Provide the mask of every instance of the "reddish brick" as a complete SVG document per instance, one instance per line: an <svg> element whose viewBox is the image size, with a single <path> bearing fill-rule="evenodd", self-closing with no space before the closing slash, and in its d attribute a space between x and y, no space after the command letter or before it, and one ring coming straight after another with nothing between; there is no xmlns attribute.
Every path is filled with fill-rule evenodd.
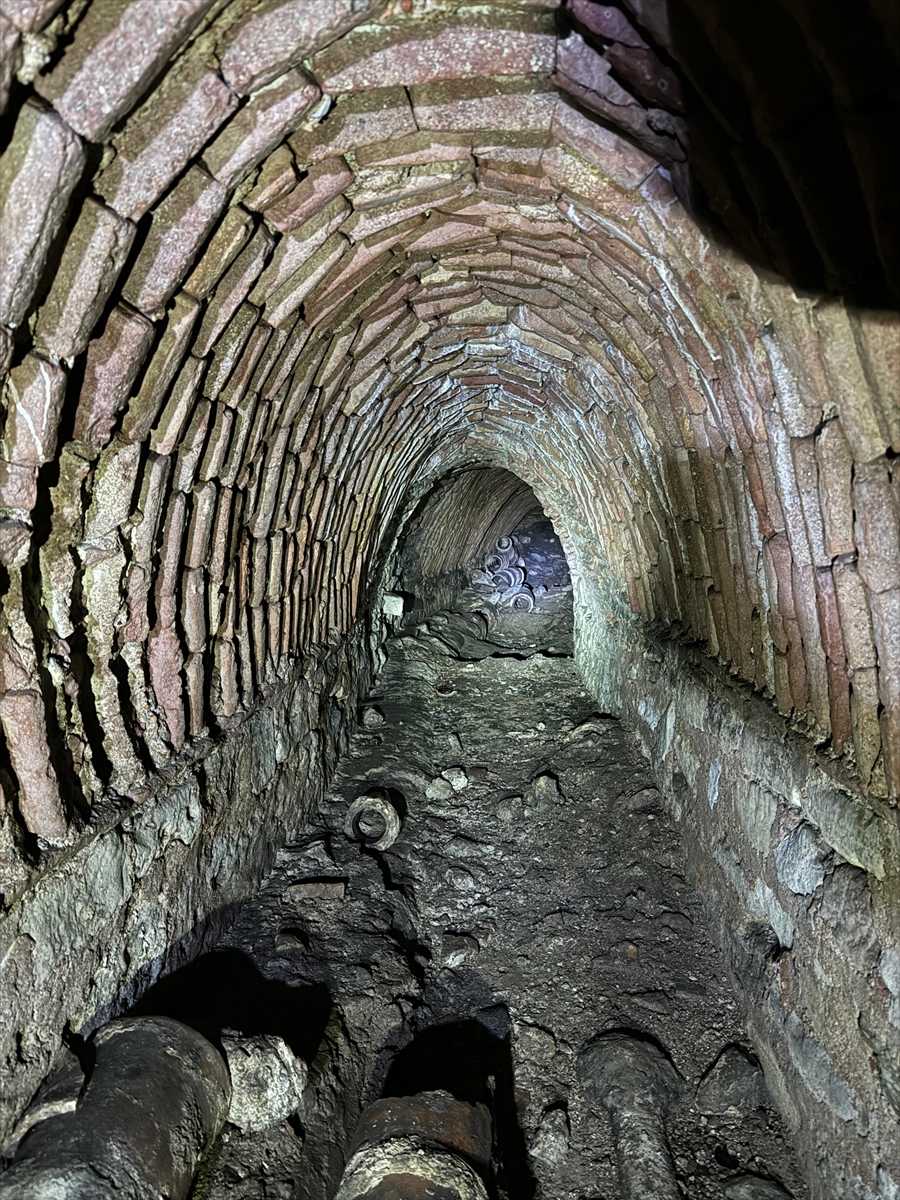
<svg viewBox="0 0 900 1200"><path fill-rule="evenodd" d="M136 396L130 399L122 425L122 433L128 439L137 442L146 438L155 421L164 398L186 354L192 332L200 311L200 304L187 294L179 294L173 302L167 315L165 328L151 360L143 374L140 388Z"/></svg>
<svg viewBox="0 0 900 1200"><path fill-rule="evenodd" d="M270 252L273 238L264 227L260 227L217 286L215 294L208 306L192 352L200 357L207 354L214 346L233 315L244 301L261 271L264 263Z"/></svg>
<svg viewBox="0 0 900 1200"><path fill-rule="evenodd" d="M21 31L6 17L5 12L0 12L0 114L4 113L8 105L11 89L21 62Z"/></svg>
<svg viewBox="0 0 900 1200"><path fill-rule="evenodd" d="M121 303L111 312L101 335L89 345L83 384L76 413L73 437L101 449L109 440L118 414L125 405L134 383L153 342L154 328L151 322Z"/></svg>
<svg viewBox="0 0 900 1200"><path fill-rule="evenodd" d="M167 304L189 271L200 248L205 241L226 203L227 193L221 184L196 167L192 167L154 211L151 226L139 255L122 289L123 297L137 308L152 315Z"/></svg>
<svg viewBox="0 0 900 1200"><path fill-rule="evenodd" d="M66 0L3 0L3 15L18 28L24 32L38 32L44 27L64 4Z"/></svg>
<svg viewBox="0 0 900 1200"><path fill-rule="evenodd" d="M0 160L0 228L3 232L0 256L0 325L18 326L27 313L42 274L47 254L65 218L70 196L82 172L84 161L83 143L54 113L45 111L31 100L20 111L11 142Z"/></svg>
<svg viewBox="0 0 900 1200"><path fill-rule="evenodd" d="M395 85L405 86L471 77L548 74L554 66L556 43L552 12L486 12L473 8L467 10L467 23L402 20L381 22L378 29L350 34L315 56L312 67L325 92L329 94Z"/></svg>
<svg viewBox="0 0 900 1200"><path fill-rule="evenodd" d="M252 96L248 104L239 110L204 152L203 160L214 177L229 191L242 180L290 134L296 129L309 109L321 96L320 88L300 71L292 71Z"/></svg>
<svg viewBox="0 0 900 1200"><path fill-rule="evenodd" d="M38 314L34 332L35 346L39 353L54 359L73 359L85 349L123 267L135 234L135 227L112 210L87 197L77 222L67 242L49 294Z"/></svg>
<svg viewBox="0 0 900 1200"><path fill-rule="evenodd" d="M317 0L313 5L307 0L264 0L229 30L225 44L219 47L220 67L223 76L237 91L246 94L266 85L370 16L367 7L354 4L352 0Z"/></svg>
<svg viewBox="0 0 900 1200"><path fill-rule="evenodd" d="M826 553L831 557L855 553L853 525L853 506L851 485L853 465L853 458L840 421L832 420L826 424L816 439L815 447L818 466L819 494L824 523Z"/></svg>
<svg viewBox="0 0 900 1200"><path fill-rule="evenodd" d="M208 296L248 241L254 229L254 219L238 204L228 208L199 261L185 283L184 290L200 300Z"/></svg>
<svg viewBox="0 0 900 1200"><path fill-rule="evenodd" d="M547 134L559 99L558 93L543 79L476 78L413 86L410 91L416 124L423 131L470 131L489 130L494 137L502 130L521 135L527 133L536 135Z"/></svg>
<svg viewBox="0 0 900 1200"><path fill-rule="evenodd" d="M12 371L7 381L4 400L7 415L0 447L0 456L8 462L39 465L51 460L56 452L57 432L67 383L66 370L29 353L21 364Z"/></svg>
<svg viewBox="0 0 900 1200"><path fill-rule="evenodd" d="M51 72L35 79L35 87L76 131L92 141L101 141L130 110L214 0L105 0L102 4L92 4L76 29L75 40Z"/></svg>
<svg viewBox="0 0 900 1200"><path fill-rule="evenodd" d="M179 72L170 76L129 119L123 131L112 139L117 155L97 180L97 191L119 212L135 221L144 215L237 107L237 98L216 74L197 61L189 61Z"/></svg>
<svg viewBox="0 0 900 1200"><path fill-rule="evenodd" d="M46 726L44 700L39 692L31 690L12 690L0 696L0 717L11 762L19 783L18 809L27 828L32 834L58 844L65 840L67 831L66 821L55 772L50 761Z"/></svg>
<svg viewBox="0 0 900 1200"><path fill-rule="evenodd" d="M358 147L416 132L417 126L410 107L409 97L404 87L376 88L361 93L338 96L322 128L303 129L291 136L290 143L299 164L308 164L323 158L345 153ZM323 139L323 129L328 131Z"/></svg>
<svg viewBox="0 0 900 1200"><path fill-rule="evenodd" d="M37 501L37 475L38 469L36 465L13 463L0 458L0 508L19 509L29 511L33 509Z"/></svg>
<svg viewBox="0 0 900 1200"><path fill-rule="evenodd" d="M552 126L552 135L560 142L569 145L606 176L623 188L634 190L657 168L657 162L620 136L591 120L568 103L560 102L555 111Z"/></svg>
<svg viewBox="0 0 900 1200"><path fill-rule="evenodd" d="M311 167L305 178L286 195L266 211L266 220L282 233L290 232L310 219L331 200L338 196L353 182L354 176L343 158L323 159Z"/></svg>

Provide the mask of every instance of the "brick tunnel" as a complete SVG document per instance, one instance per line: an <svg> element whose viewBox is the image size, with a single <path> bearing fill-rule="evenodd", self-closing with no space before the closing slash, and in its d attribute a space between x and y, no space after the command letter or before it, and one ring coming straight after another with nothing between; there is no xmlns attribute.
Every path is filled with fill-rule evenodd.
<svg viewBox="0 0 900 1200"><path fill-rule="evenodd" d="M46 1160L68 1147L58 1195L97 1197L109 1147L137 1136L101 1099L118 1073L169 1150L140 1151L109 1195L526 1200L896 1200L900 1194L900 483L900 345L896 158L888 152L900 105L898 17L889 4L765 0L748 12L723 0L493 0L0 0L0 373L4 379L0 471L0 884L2 888L1 1187L16 1197L49 1195Z"/></svg>

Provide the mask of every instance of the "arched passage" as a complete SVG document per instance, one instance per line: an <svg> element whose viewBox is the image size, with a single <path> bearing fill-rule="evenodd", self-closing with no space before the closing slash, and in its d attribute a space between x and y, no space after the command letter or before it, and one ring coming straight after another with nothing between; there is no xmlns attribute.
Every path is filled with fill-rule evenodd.
<svg viewBox="0 0 900 1200"><path fill-rule="evenodd" d="M851 1193L892 1172L891 1014L895 1005L898 737L896 409L896 317L799 291L748 264L696 224L678 201L680 128L674 108L623 97L629 57L668 82L685 28L670 42L653 6L573 5L575 39L550 3L469 6L245 4L179 0L78 4L5 0L2 29L9 71L0 212L4 233L0 360L6 379L0 479L2 579L2 853L15 999L4 1052L11 1077L9 1122L58 1052L62 1027L87 1028L184 953L195 953L271 868L277 845L303 829L341 752L380 657L373 599L398 521L438 476L482 460L527 479L561 535L573 573L577 659L600 708L632 720L697 849L722 945L731 945L749 920L774 930L783 956L736 967L755 983L759 1038L785 1114L826 1134L808 1149L809 1169ZM813 37L863 176L867 159L846 57ZM708 189L738 233L756 204L774 261L787 264L785 237L765 187L743 208L708 174ZM842 276L846 249L807 205L804 245ZM806 178L779 130L747 120L798 191ZM865 962L847 945L849 909L864 922ZM711 64L743 60L718 27ZM741 88L753 98L755 68L744 63ZM864 211L848 175L848 211ZM811 922L809 896L832 918ZM698 92L711 94L685 51Z"/></svg>

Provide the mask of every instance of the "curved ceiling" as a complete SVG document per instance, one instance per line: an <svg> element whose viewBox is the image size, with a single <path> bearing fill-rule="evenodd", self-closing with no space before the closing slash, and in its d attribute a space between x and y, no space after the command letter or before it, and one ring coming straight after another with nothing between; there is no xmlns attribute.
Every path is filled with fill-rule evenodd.
<svg viewBox="0 0 900 1200"><path fill-rule="evenodd" d="M518 474L581 547L583 570L601 563L640 619L701 642L732 671L805 720L813 737L855 761L863 787L896 795L900 784L900 664L894 638L900 604L894 318L795 293L708 240L685 213L658 162L572 105L551 83L557 51L554 4L515 2L479 6L411 0L372 7L349 0L215 4L208 0L119 0L68 9L81 17L70 31L51 0L6 3L4 37L24 37L23 78L35 69L34 96L18 86L0 196L7 275L0 301L9 377L0 469L0 550L9 575L0 662L8 789L29 832L60 842L74 810L111 789L127 795L149 771L248 709L310 649L345 635L363 615L387 531L429 481L464 463L492 463Z"/></svg>

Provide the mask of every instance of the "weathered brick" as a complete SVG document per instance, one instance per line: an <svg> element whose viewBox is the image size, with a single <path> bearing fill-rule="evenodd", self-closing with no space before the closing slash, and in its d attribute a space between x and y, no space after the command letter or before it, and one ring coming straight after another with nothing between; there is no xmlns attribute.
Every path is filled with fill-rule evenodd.
<svg viewBox="0 0 900 1200"><path fill-rule="evenodd" d="M44 700L40 692L31 689L7 691L0 696L0 717L11 762L19 783L18 808L26 827L32 834L54 843L61 843L66 839L67 826L56 775L49 757Z"/></svg>
<svg viewBox="0 0 900 1200"><path fill-rule="evenodd" d="M37 502L37 475L38 469L37 465L16 463L0 459L0 508L32 510Z"/></svg>
<svg viewBox="0 0 900 1200"><path fill-rule="evenodd" d="M64 4L66 0L3 0L3 14L11 23L24 32L36 32L41 30Z"/></svg>
<svg viewBox="0 0 900 1200"><path fill-rule="evenodd" d="M193 408L205 367L204 361L189 357L181 369L156 425L150 435L150 448L153 453L160 455L170 455L177 449L183 432Z"/></svg>
<svg viewBox="0 0 900 1200"><path fill-rule="evenodd" d="M125 405L154 339L154 326L146 318L121 303L110 313L103 331L89 346L83 383L76 412L73 437L101 449L110 438L118 415Z"/></svg>
<svg viewBox="0 0 900 1200"><path fill-rule="evenodd" d="M214 295L208 306L195 342L193 353L199 356L205 355L212 349L220 335L248 294L261 271L271 249L273 238L264 227L260 227L218 284Z"/></svg>
<svg viewBox="0 0 900 1200"><path fill-rule="evenodd" d="M22 35L20 29L9 20L4 11L0 13L0 116L5 112L9 102L11 89L21 62L21 47Z"/></svg>
<svg viewBox="0 0 900 1200"><path fill-rule="evenodd" d="M228 208L194 269L185 282L184 290L198 299L203 299L209 295L248 241L254 229L254 219L238 204Z"/></svg>
<svg viewBox="0 0 900 1200"><path fill-rule="evenodd" d="M290 192L297 182L297 168L290 146L286 143L277 147L262 164L253 187L244 200L246 206L254 212L264 212Z"/></svg>
<svg viewBox="0 0 900 1200"><path fill-rule="evenodd" d="M266 220L282 233L290 232L309 220L330 201L341 194L353 181L354 175L343 158L322 159L312 166L303 180L281 199L267 209Z"/></svg>
<svg viewBox="0 0 900 1200"><path fill-rule="evenodd" d="M140 310L152 314L167 304L188 272L226 203L227 193L221 184L196 167L192 167L154 211L151 225L141 250L122 289L123 297Z"/></svg>
<svg viewBox="0 0 900 1200"><path fill-rule="evenodd" d="M112 138L116 156L99 177L96 190L120 213L136 221L146 213L237 107L237 98L215 73L201 63L189 61L178 73L170 76L129 119L123 131Z"/></svg>
<svg viewBox="0 0 900 1200"><path fill-rule="evenodd" d="M48 297L38 312L34 333L35 347L39 353L54 359L73 359L85 349L123 268L135 234L135 226L91 198L87 198L74 228L67 242Z"/></svg>
<svg viewBox="0 0 900 1200"><path fill-rule="evenodd" d="M4 396L6 419L0 444L0 456L8 462L39 465L51 460L56 452L57 433L67 382L66 372L63 368L48 362L34 354L28 354L20 365L12 370L7 381Z"/></svg>
<svg viewBox="0 0 900 1200"><path fill-rule="evenodd" d="M55 113L45 111L30 100L21 109L10 144L0 159L0 228L3 232L0 253L0 324L18 326L27 313L39 284L48 252L64 220L70 196L83 170L84 154L82 142Z"/></svg>
<svg viewBox="0 0 900 1200"><path fill-rule="evenodd" d="M353 4L353 0L317 0L313 5L307 0L268 0L254 8L231 29L224 44L219 47L220 68L223 76L236 90L244 94L256 91L369 17L368 5Z"/></svg>
<svg viewBox="0 0 900 1200"><path fill-rule="evenodd" d="M133 441L139 442L145 439L153 425L169 387L186 355L192 332L200 311L200 304L192 297L183 293L176 296L167 314L165 327L148 366L144 372L139 390L130 400L122 424L123 435Z"/></svg>
<svg viewBox="0 0 900 1200"><path fill-rule="evenodd" d="M249 102L235 114L204 152L203 159L209 171L226 189L231 190L243 179L299 125L304 115L321 95L320 88L300 71L291 71L252 96Z"/></svg>
<svg viewBox="0 0 900 1200"><path fill-rule="evenodd" d="M358 147L417 132L417 126L406 89L402 87L383 88L377 87L364 92L338 96L327 118L327 136L323 136L322 130L316 127L295 132L289 140L298 163L302 165L345 153Z"/></svg>
<svg viewBox="0 0 900 1200"><path fill-rule="evenodd" d="M437 24L426 21L405 20L381 22L377 30L369 28L349 34L314 57L312 67L325 92L329 94L395 85L402 86L491 75L532 75L550 72L554 67L556 42L553 13L547 11L515 12L508 10L489 11L469 8L464 19Z"/></svg>
<svg viewBox="0 0 900 1200"><path fill-rule="evenodd" d="M78 26L73 43L50 73L36 78L35 87L76 131L93 142L102 140L145 92L171 55L198 22L214 0L106 0L101 4L92 4Z"/></svg>

